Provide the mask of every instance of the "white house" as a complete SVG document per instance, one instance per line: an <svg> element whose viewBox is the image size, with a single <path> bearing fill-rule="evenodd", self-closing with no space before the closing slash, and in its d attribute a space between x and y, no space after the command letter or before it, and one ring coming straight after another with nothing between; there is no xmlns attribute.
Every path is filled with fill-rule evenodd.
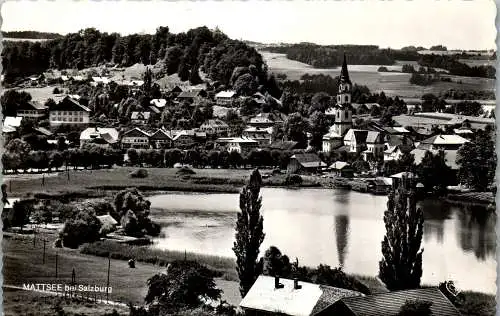
<svg viewBox="0 0 500 316"><path fill-rule="evenodd" d="M24 102L19 105L16 112L18 117L25 117L33 119L40 119L44 117L48 114L48 108L45 106L37 102L33 101L27 101L29 102Z"/></svg>
<svg viewBox="0 0 500 316"><path fill-rule="evenodd" d="M257 141L246 137L232 137L228 138L218 138L216 142L222 147L224 147L228 152L235 151L241 154L246 154L252 150L258 148L259 144Z"/></svg>
<svg viewBox="0 0 500 316"><path fill-rule="evenodd" d="M254 140L258 142L260 147L264 147L270 145L272 141L272 135L273 129L272 127L262 128L251 126L247 126L247 127L243 132L243 136L247 137Z"/></svg>
<svg viewBox="0 0 500 316"><path fill-rule="evenodd" d="M226 106L231 105L233 101L236 97L236 92L234 91L221 91L215 95L216 104L222 106Z"/></svg>
<svg viewBox="0 0 500 316"><path fill-rule="evenodd" d="M363 153L363 157L365 161L370 160L368 159L372 158L376 159L383 158L384 154L384 141L383 136L380 132L372 131L368 131L366 138L366 149Z"/></svg>
<svg viewBox="0 0 500 316"><path fill-rule="evenodd" d="M135 111L131 113L131 119L132 123L137 124L145 125L146 124L149 122L151 116L151 112L147 111Z"/></svg>
<svg viewBox="0 0 500 316"><path fill-rule="evenodd" d="M144 131L136 127L136 128L130 130L124 133L121 138L121 145L123 149L132 148L139 148L146 149L150 147L149 140L150 135Z"/></svg>
<svg viewBox="0 0 500 316"><path fill-rule="evenodd" d="M76 100L67 96L57 104L49 110L49 122L51 126L55 126L64 124L79 125L84 124L88 124L89 122L90 109L82 105Z"/></svg>
<svg viewBox="0 0 500 316"><path fill-rule="evenodd" d="M81 132L80 137L80 146L90 143L100 144L106 146L110 146L118 142L119 136L119 132L114 128L89 127Z"/></svg>
<svg viewBox="0 0 500 316"><path fill-rule="evenodd" d="M225 122L219 119L210 119L206 121L200 126L199 130L208 133L206 134L219 135L227 135L230 129L229 125Z"/></svg>

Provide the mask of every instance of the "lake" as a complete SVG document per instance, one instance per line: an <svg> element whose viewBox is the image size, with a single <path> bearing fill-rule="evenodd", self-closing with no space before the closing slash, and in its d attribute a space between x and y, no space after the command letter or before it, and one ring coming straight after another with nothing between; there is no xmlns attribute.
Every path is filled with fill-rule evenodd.
<svg viewBox="0 0 500 316"><path fill-rule="evenodd" d="M336 266L343 265L345 272L371 276L378 275L378 263L381 258L381 242L385 233L383 214L386 208L387 197L370 195L347 190L263 188L261 192L263 200L262 212L266 236L261 249L261 254L271 245L276 246L293 260L297 257L301 265L316 266L321 263ZM419 204L424 211L423 264L422 284L436 285L443 280L454 280L460 290L472 290L492 294L496 293L496 263L495 258L496 237L495 233L496 215L487 213L482 207L456 206L437 201L424 201ZM152 247L233 257L234 230L238 208L239 194L170 193L150 197L153 220L162 225L162 237L156 238Z"/></svg>

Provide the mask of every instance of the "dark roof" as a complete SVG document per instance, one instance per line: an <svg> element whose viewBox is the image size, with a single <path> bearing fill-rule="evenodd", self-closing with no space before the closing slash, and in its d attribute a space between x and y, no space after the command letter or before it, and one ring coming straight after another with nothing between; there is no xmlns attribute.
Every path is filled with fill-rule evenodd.
<svg viewBox="0 0 500 316"><path fill-rule="evenodd" d="M350 78L349 77L345 52L344 54L344 58L343 60L342 67L340 75L340 82L343 83L347 83L351 84Z"/></svg>
<svg viewBox="0 0 500 316"><path fill-rule="evenodd" d="M206 94L205 90L201 89L195 89L197 90L185 91L181 92L177 97L178 98L193 98L202 96L206 95Z"/></svg>
<svg viewBox="0 0 500 316"><path fill-rule="evenodd" d="M381 315L390 316L394 316L398 314L401 307L405 304L407 300L415 300L428 301L432 302L431 309L433 315L446 316L459 316L460 313L438 288L426 288L424 289L419 289L393 292L361 297L350 297L341 299L341 302L351 310L355 315L362 316L377 316Z"/></svg>
<svg viewBox="0 0 500 316"><path fill-rule="evenodd" d="M367 141L368 131L366 130L355 130L353 131L354 137L355 139L357 144L361 144L366 142Z"/></svg>
<svg viewBox="0 0 500 316"><path fill-rule="evenodd" d="M327 308L336 302L343 298L352 297L363 297L362 293L356 291L322 285L318 285L323 292L313 309L310 315L315 315L320 312Z"/></svg>
<svg viewBox="0 0 500 316"><path fill-rule="evenodd" d="M23 110L31 110L35 109L36 110L42 111L47 109L47 107L35 101L27 101L29 102L25 102L21 103L18 109Z"/></svg>
<svg viewBox="0 0 500 316"><path fill-rule="evenodd" d="M319 157L319 156L313 153L306 153L304 154L296 154L291 157L292 158L296 159L302 166L306 168L315 167L323 167L327 166Z"/></svg>
<svg viewBox="0 0 500 316"><path fill-rule="evenodd" d="M169 134L165 131L161 129L159 129L151 135L151 138L152 140L157 139L164 139L171 140L171 138Z"/></svg>
<svg viewBox="0 0 500 316"><path fill-rule="evenodd" d="M269 146L270 149L285 150L290 150L294 149L298 142L294 141L276 141L272 143Z"/></svg>
<svg viewBox="0 0 500 316"><path fill-rule="evenodd" d="M70 111L81 111L90 112L90 109L85 106L81 105L78 101L68 96L67 96L49 110L51 111L55 110Z"/></svg>

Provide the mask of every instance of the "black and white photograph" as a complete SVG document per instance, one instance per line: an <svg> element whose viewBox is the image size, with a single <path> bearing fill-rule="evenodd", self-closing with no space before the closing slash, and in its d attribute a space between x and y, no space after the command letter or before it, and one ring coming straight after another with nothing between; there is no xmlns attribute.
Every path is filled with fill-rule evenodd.
<svg viewBox="0 0 500 316"><path fill-rule="evenodd" d="M494 0L295 1L84 1L42 0L1 2L1 55L2 281L2 315L81 316L459 316L494 316L496 312L497 275L496 150L496 28L497 4Z"/></svg>

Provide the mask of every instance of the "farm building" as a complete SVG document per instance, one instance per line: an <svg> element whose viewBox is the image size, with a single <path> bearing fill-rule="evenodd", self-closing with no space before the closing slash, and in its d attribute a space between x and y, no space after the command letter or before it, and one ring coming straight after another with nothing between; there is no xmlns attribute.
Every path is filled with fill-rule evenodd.
<svg viewBox="0 0 500 316"><path fill-rule="evenodd" d="M334 173L335 175L339 177L352 178L353 176L354 171L352 167L349 163L341 161L337 161L328 167L328 169Z"/></svg>
<svg viewBox="0 0 500 316"><path fill-rule="evenodd" d="M307 153L303 154L296 154L291 156L287 167L287 172L291 174L298 173L314 173L318 172L327 166L316 154L312 153Z"/></svg>

